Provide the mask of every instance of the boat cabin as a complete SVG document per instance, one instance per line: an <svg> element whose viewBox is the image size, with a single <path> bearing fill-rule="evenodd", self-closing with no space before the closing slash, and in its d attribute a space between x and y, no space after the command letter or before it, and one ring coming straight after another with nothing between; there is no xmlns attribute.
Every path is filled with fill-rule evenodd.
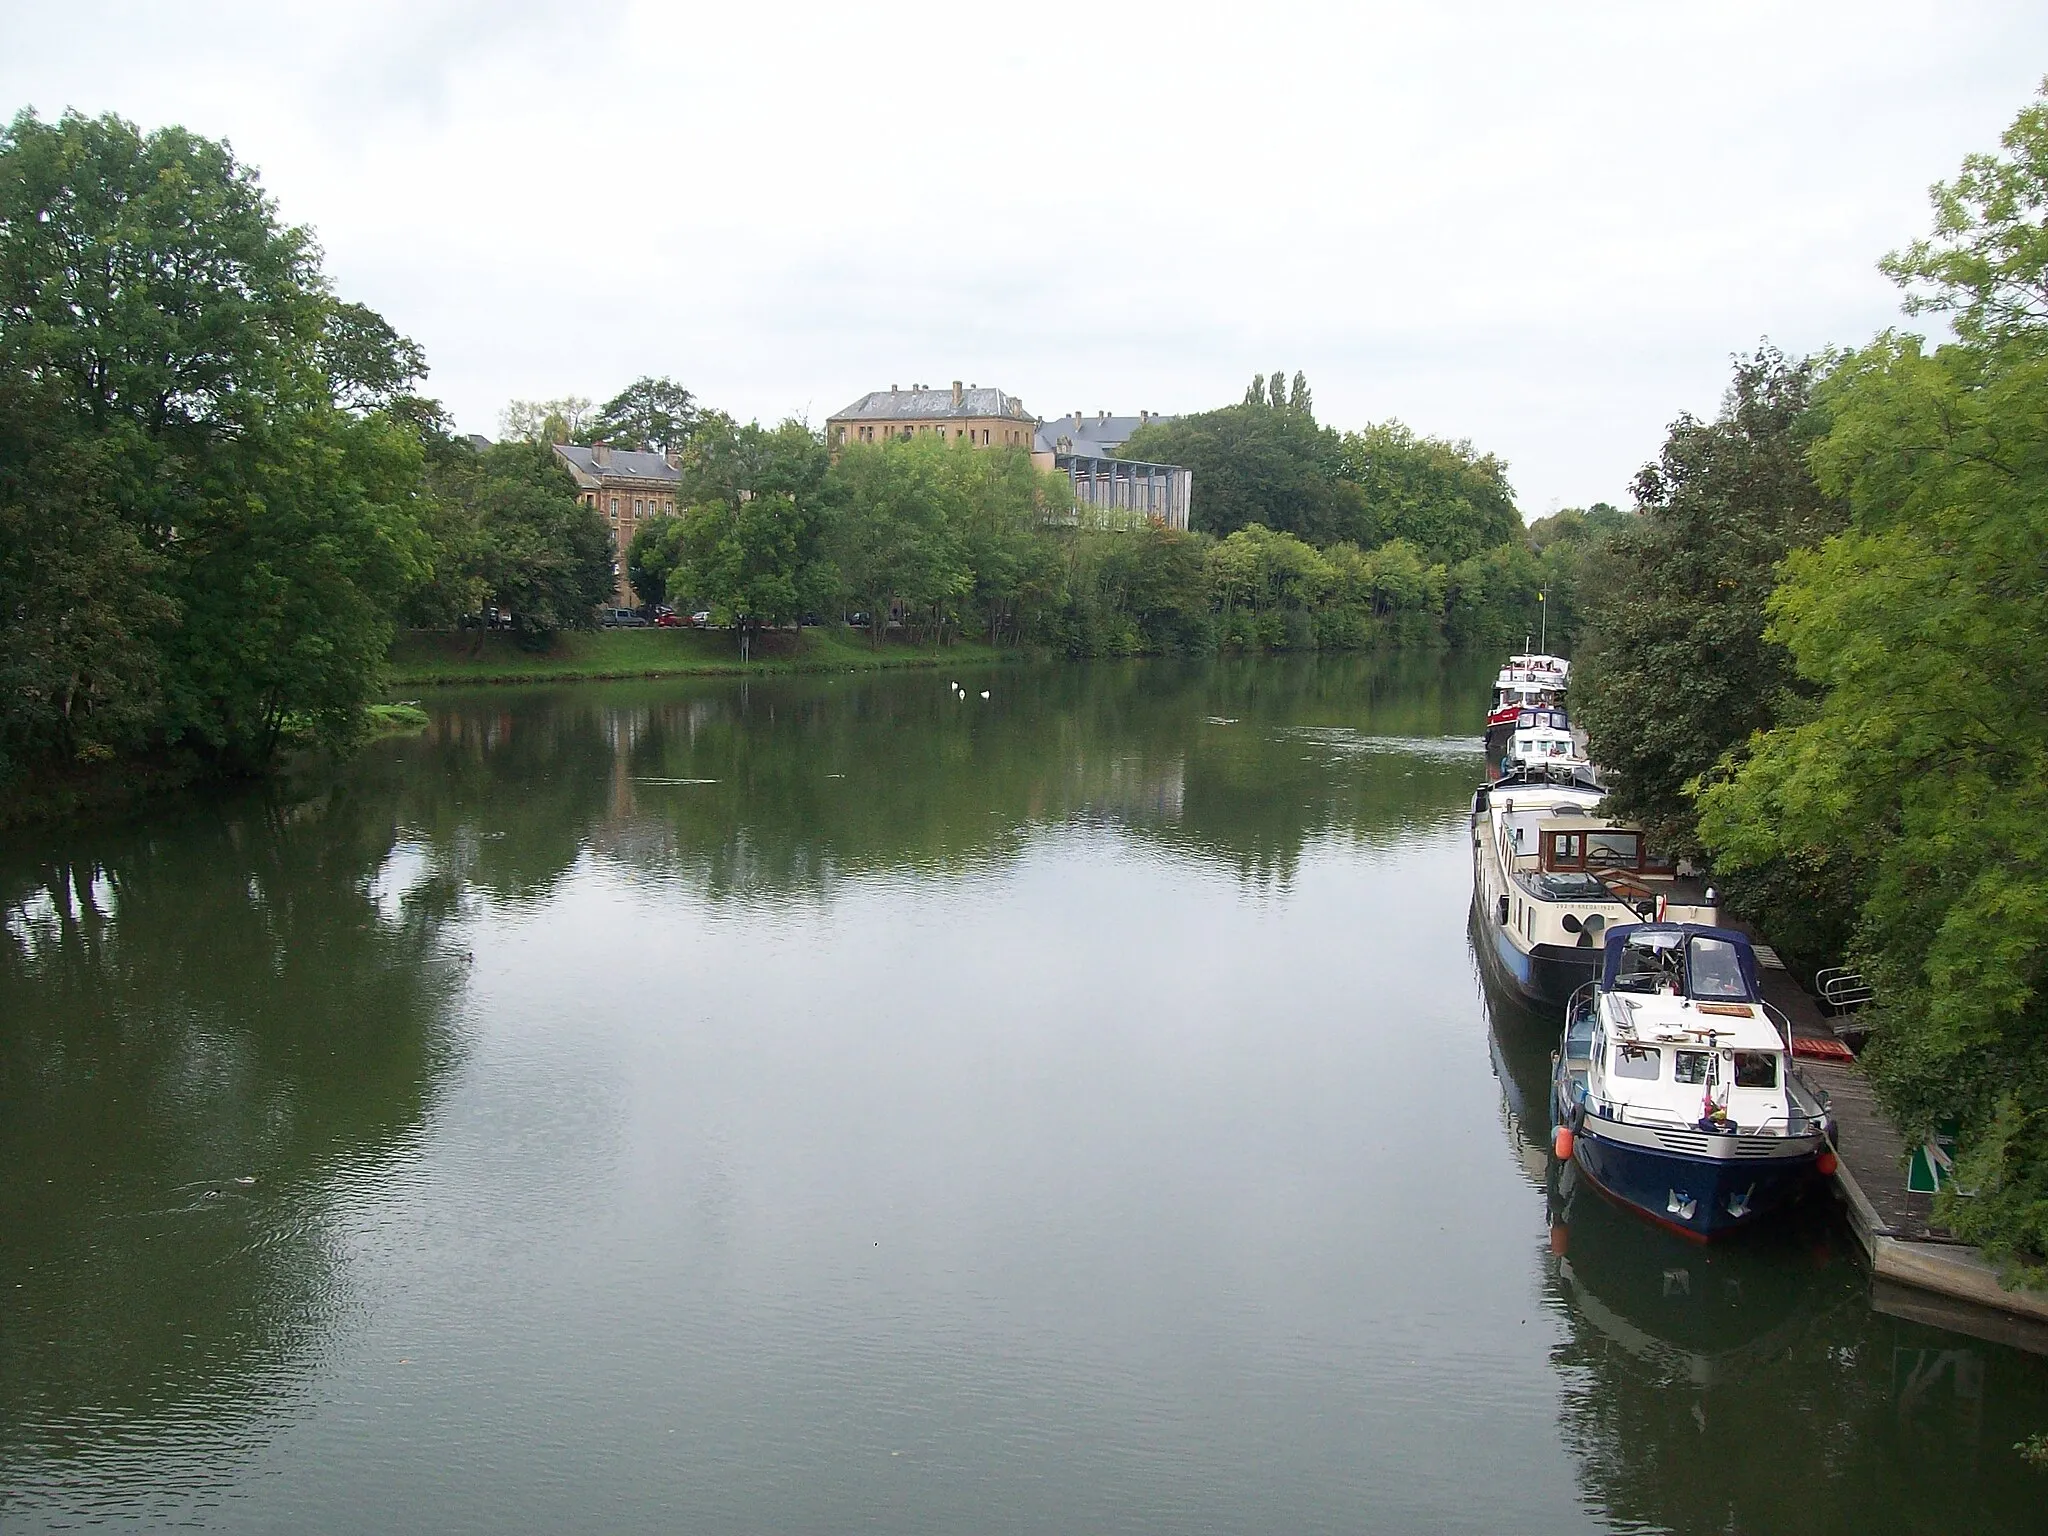
<svg viewBox="0 0 2048 1536"><path fill-rule="evenodd" d="M1582 1071L1586 1100L1611 1118L1751 1134L1806 1134L1809 1107L1793 1098L1787 1038L1765 1010L1750 942L1736 931L1686 923L1629 924L1607 931L1595 1006L1575 1011L1565 1048L1576 1077Z"/></svg>

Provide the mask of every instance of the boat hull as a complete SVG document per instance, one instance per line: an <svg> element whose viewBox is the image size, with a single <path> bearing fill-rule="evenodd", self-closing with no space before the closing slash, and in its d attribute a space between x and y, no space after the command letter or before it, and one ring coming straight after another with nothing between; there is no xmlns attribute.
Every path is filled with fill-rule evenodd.
<svg viewBox="0 0 2048 1536"><path fill-rule="evenodd" d="M1545 1011L1560 1012L1578 989L1598 976L1601 952L1591 946L1566 946L1538 944L1524 950L1505 925L1488 920L1489 913L1478 911L1479 947L1497 978L1515 991L1525 1002Z"/></svg>
<svg viewBox="0 0 2048 1536"><path fill-rule="evenodd" d="M1588 1118L1575 1129L1572 1155L1582 1174L1607 1196L1660 1226L1703 1241L1721 1238L1769 1220L1805 1198L1818 1182L1817 1159L1823 1144L1818 1139L1777 1156L1693 1156L1603 1136L1599 1121ZM1736 1149L1742 1138L1714 1138Z"/></svg>

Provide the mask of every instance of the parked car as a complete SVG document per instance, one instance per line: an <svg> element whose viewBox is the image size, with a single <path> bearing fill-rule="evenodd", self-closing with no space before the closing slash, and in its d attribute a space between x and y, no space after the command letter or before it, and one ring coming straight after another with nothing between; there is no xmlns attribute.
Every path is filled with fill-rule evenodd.
<svg viewBox="0 0 2048 1536"><path fill-rule="evenodd" d="M689 621L671 611L665 611L658 614L655 623L656 627L689 627Z"/></svg>
<svg viewBox="0 0 2048 1536"><path fill-rule="evenodd" d="M603 610L600 624L604 627L649 627L649 620L629 608L612 608Z"/></svg>
<svg viewBox="0 0 2048 1536"><path fill-rule="evenodd" d="M708 609L694 613L690 617L691 623L701 627L710 626L712 616Z"/></svg>

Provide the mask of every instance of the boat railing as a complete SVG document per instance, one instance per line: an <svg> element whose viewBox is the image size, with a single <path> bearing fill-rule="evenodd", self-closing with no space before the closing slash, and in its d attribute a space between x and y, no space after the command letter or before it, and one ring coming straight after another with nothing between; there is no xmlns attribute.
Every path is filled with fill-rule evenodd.
<svg viewBox="0 0 2048 1536"><path fill-rule="evenodd" d="M1586 1113L1592 1117L1617 1123L1700 1131L1700 1118L1676 1111L1663 1106L1630 1104L1594 1096L1588 1093L1582 1101ZM1814 1115L1796 1106L1790 1113L1768 1117L1758 1122L1736 1122L1717 1134L1737 1134L1741 1136L1782 1139L1808 1136L1826 1130L1827 1124L1825 1105L1820 1115Z"/></svg>
<svg viewBox="0 0 2048 1536"><path fill-rule="evenodd" d="M1857 1011L1873 999L1873 990L1859 971L1837 967L1819 970L1815 976L1815 986L1822 1002L1838 1015Z"/></svg>

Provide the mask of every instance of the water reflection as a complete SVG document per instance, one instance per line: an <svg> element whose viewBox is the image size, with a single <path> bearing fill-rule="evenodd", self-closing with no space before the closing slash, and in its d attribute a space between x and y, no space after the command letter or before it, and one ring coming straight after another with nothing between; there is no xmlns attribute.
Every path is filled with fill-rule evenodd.
<svg viewBox="0 0 2048 1536"><path fill-rule="evenodd" d="M138 1490L88 1469L138 1439L204 1453L233 1452L291 1397L349 1308L343 1262L323 1218L329 1186L375 1178L417 1130L450 1047L446 1021L459 970L436 940L456 891L431 880L382 905L372 887L395 841L390 802L341 791L293 804L242 800L134 829L46 839L33 858L0 861L0 1203L7 1221L0 1266L0 1508L46 1483L81 1481L114 1502ZM177 1455L148 1466L155 1497L176 1486Z"/></svg>
<svg viewBox="0 0 2048 1536"><path fill-rule="evenodd" d="M405 815L449 873L513 902L543 895L585 852L642 874L678 877L717 900L822 891L844 877L887 870L956 871L1013 857L1032 827L1064 822L1113 822L1166 851L1233 866L1248 881L1286 886L1309 839L1333 833L1370 845L1440 821L1480 756L1463 673L1432 658L1352 659L1311 668L1228 666L1002 669L975 675L962 699L950 673L774 679L769 682L501 692L446 700L406 782ZM1387 771L1331 771L1373 753L1399 758Z"/></svg>
<svg viewBox="0 0 2048 1536"><path fill-rule="evenodd" d="M1552 1357L1561 1382L1561 1428L1590 1505L1622 1528L1680 1532L1858 1530L2020 1532L2040 1529L2041 1483L2011 1452L2012 1442L2048 1417L2041 1363L2025 1353L1885 1316L1869 1306L1869 1284L1853 1239L1831 1207L1712 1247L1691 1243L1618 1208L1547 1155L1549 1066L1559 1024L1488 985L1489 1029L1511 1151L1548 1211L1552 1235L1541 1261L1545 1294L1568 1328Z"/></svg>

